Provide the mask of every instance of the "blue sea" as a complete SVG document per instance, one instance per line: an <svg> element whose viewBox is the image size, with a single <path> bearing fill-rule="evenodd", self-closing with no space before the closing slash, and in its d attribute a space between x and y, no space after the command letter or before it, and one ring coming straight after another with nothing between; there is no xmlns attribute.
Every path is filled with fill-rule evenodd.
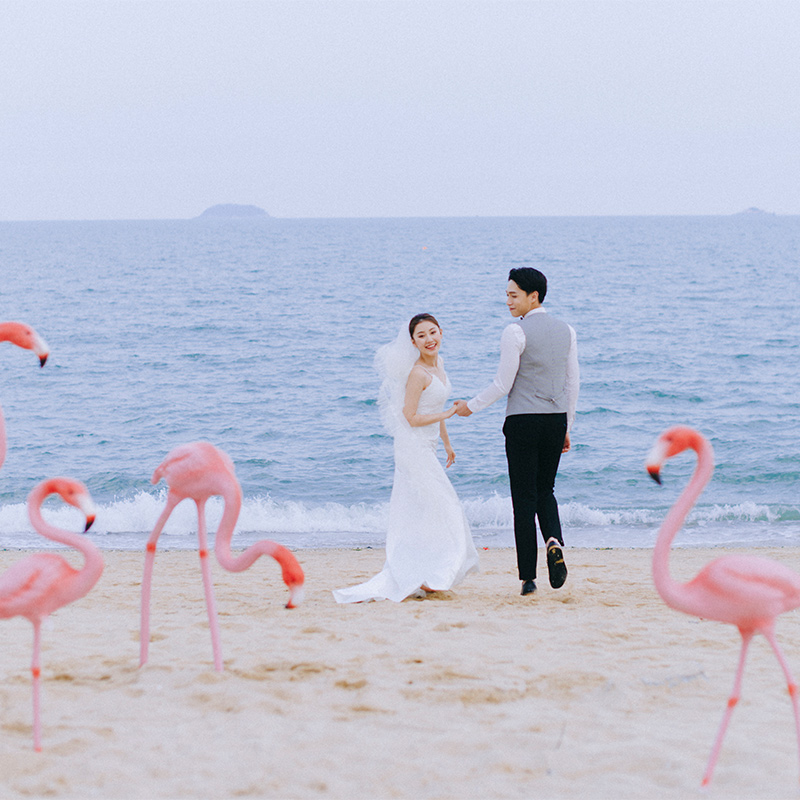
<svg viewBox="0 0 800 800"><path fill-rule="evenodd" d="M457 397L470 397L495 375L501 329L511 320L504 302L508 268L535 265L549 277L546 309L574 325L578 338L582 382L571 452L563 457L556 487L567 545L652 547L659 522L690 476L694 461L688 454L668 463L661 488L646 476L643 459L661 430L678 422L693 425L710 437L717 457L715 475L679 538L680 545L800 545L800 217L741 215L727 217L615 218L287 219L0 223L0 319L28 321L48 340L52 356L43 370L33 354L2 343L0 391L9 440L7 460L0 473L0 546L28 548L42 543L29 525L24 501L35 484L49 475L69 475L85 481L99 507L92 539L106 549L141 549L164 503L166 487L149 483L154 469L173 446L205 438L230 453L246 496L233 545L270 537L291 547L381 547L393 474L391 441L380 426L373 355L414 312L433 312L444 328L442 354ZM514 543L502 432L504 401L480 413L447 423L458 460L448 473L464 504L478 546L494 548ZM174 513L159 546L176 549L196 547L196 511L187 500ZM79 525L78 513L51 502L45 515L65 527ZM211 525L219 519L221 503L210 504Z"/></svg>

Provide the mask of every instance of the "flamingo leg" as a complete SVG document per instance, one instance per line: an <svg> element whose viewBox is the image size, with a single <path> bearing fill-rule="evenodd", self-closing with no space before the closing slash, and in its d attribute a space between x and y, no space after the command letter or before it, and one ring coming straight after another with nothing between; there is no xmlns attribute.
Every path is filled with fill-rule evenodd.
<svg viewBox="0 0 800 800"><path fill-rule="evenodd" d="M740 631L742 638L742 644L739 661L732 692L729 698L709 759L701 785L705 787L710 783L712 776L721 748L725 733L735 707L739 700L743 674L747 652L753 636L752 631L746 633Z"/></svg>
<svg viewBox="0 0 800 800"><path fill-rule="evenodd" d="M140 634L140 668L148 661L150 634L150 605L152 578L157 541L168 518L180 499L168 494L167 503L158 519L155 527L148 540L146 547L144 571L142 582L141 599Z"/></svg>
<svg viewBox="0 0 800 800"><path fill-rule="evenodd" d="M206 603L212 642L212 647L215 669L220 673L223 669L219 628L213 584L210 567L205 514L205 500L197 501L198 511L198 529L199 551Z"/></svg>
<svg viewBox="0 0 800 800"><path fill-rule="evenodd" d="M774 652L786 678L788 691L792 703L799 751L800 749L800 709L798 706L798 688L787 662L777 642L772 629L768 629L763 631Z"/></svg>
<svg viewBox="0 0 800 800"><path fill-rule="evenodd" d="M41 751L40 695L40 687L41 665L40 667L41 620L35 619L33 623L34 634L32 664L31 663L32 683L33 711L33 732L34 748L37 753Z"/></svg>

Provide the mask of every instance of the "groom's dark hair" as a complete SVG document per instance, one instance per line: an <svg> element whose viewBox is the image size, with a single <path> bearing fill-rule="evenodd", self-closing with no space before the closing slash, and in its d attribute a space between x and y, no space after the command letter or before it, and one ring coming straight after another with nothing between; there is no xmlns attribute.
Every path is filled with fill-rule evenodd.
<svg viewBox="0 0 800 800"><path fill-rule="evenodd" d="M514 281L522 290L528 294L538 291L538 299L540 303L544 301L547 290L547 280L544 274L535 268L530 267L512 268L509 273L509 280Z"/></svg>

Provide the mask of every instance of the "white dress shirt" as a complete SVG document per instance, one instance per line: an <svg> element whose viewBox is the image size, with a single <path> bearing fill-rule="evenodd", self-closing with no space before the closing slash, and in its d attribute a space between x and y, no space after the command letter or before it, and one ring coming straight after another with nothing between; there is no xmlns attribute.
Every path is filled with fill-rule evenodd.
<svg viewBox="0 0 800 800"><path fill-rule="evenodd" d="M508 394L513 386L519 367L521 355L526 345L526 338L521 326L515 322L509 324L502 333L500 347L500 361L496 375L492 382L467 403L469 410L475 412L482 410ZM566 368L566 386L568 431L571 430L575 415L579 386L579 372L576 333L569 325L570 339ZM527 313L547 313L541 306Z"/></svg>

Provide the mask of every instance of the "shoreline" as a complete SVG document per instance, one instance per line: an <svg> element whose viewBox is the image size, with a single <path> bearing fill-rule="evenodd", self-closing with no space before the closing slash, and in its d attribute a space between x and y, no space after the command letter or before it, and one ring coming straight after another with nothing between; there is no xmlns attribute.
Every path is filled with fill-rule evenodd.
<svg viewBox="0 0 800 800"><path fill-rule="evenodd" d="M225 572L212 560L225 672L215 673L196 550L164 550L157 553L153 581L150 659L138 668L139 595L144 553L104 550L105 572L90 595L54 613L42 632L42 754L31 750L31 624L25 619L0 620L4 644L0 656L0 768L4 777L4 797L210 798L247 797L280 798L684 797L695 794L733 681L741 638L733 626L702 621L667 608L655 592L650 575L651 550L642 548L566 548L570 576L563 589L552 591L541 568L536 596L520 597L512 548L480 549L481 571L452 591L406 601L337 605L329 590L363 581L382 568L383 549L295 550L307 576L306 602L294 610L282 608L288 596L276 564L267 558L239 575ZM797 794L798 749L784 678L763 636L756 638L747 661L742 692L709 793L719 797L785 797ZM681 548L670 560L675 579L688 580L712 557L748 548ZM795 675L800 675L800 617L792 611L777 620L777 638ZM800 572L800 547L771 547L757 550ZM0 573L18 558L17 551L0 551Z"/></svg>
<svg viewBox="0 0 800 800"><path fill-rule="evenodd" d="M721 552L740 553L745 554L756 550L761 556L767 551L783 552L800 549L800 543L777 544L773 542L745 544L720 543L716 544L684 542L672 543L671 551L707 551L713 557L718 557ZM332 545L328 547L295 545L285 539L267 537L263 537L280 544L294 554L309 554L367 552L385 552L384 544L376 545ZM652 553L653 543L645 545L602 545L590 546L565 544L564 553L618 551ZM28 546L0 545L0 553L35 553L53 551L68 553L73 548L38 537L37 544ZM103 554L144 555L146 539L138 547L104 547L102 541L88 537ZM193 537L179 547L158 547L157 553L198 553L197 537ZM490 546L475 543L479 554L490 552L514 552L516 547L505 545ZM239 543L234 542L231 548L233 552L243 551L253 544L256 540ZM213 551L214 537L213 532L209 537L209 548ZM539 551L541 565L544 546L540 542ZM0 572L4 568L0 561Z"/></svg>

